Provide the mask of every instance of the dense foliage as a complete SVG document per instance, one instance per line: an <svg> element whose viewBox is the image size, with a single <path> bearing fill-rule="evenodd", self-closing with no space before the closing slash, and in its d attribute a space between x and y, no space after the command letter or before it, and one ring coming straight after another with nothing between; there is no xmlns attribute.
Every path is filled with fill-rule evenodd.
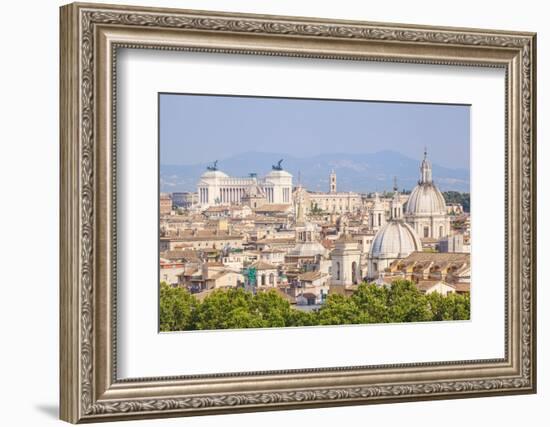
<svg viewBox="0 0 550 427"><path fill-rule="evenodd" d="M465 212L470 212L470 193L463 193L455 191L447 191L442 193L447 204L457 203L461 204Z"/></svg>
<svg viewBox="0 0 550 427"><path fill-rule="evenodd" d="M303 311L292 308L291 304L274 290L253 294L241 288L214 291L201 301L183 288L173 288L162 282L160 292L160 331L223 329L354 324L413 322L450 320L468 320L470 313L470 299L469 294L462 295L452 294L445 296L435 293L427 295L420 293L412 282L405 280L398 280L389 287L379 287L373 284L361 284L351 296L330 294L326 301L317 311Z"/></svg>

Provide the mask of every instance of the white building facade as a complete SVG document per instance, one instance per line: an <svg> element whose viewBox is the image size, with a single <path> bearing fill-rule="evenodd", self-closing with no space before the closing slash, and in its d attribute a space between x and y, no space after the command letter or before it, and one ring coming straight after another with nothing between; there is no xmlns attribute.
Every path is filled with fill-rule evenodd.
<svg viewBox="0 0 550 427"><path fill-rule="evenodd" d="M220 205L240 205L244 199L248 197L251 192L256 192L259 187L263 193L268 204L292 204L292 175L288 172L282 169L280 165L274 167L265 177L259 178L254 175L247 177L232 177L217 169L216 166L209 167L207 171L202 175L198 183L197 187L200 209L205 209L211 206Z"/></svg>
<svg viewBox="0 0 550 427"><path fill-rule="evenodd" d="M361 264L361 252L359 248L358 242L349 235L343 234L335 243L335 249L331 252L332 265L331 270L332 276L331 281L331 285L336 285L347 286L361 283L362 279Z"/></svg>
<svg viewBox="0 0 550 427"><path fill-rule="evenodd" d="M378 193L375 193L374 200L372 206L369 210L368 215L368 224L370 229L374 231L378 231L386 222L386 211L383 204L380 199Z"/></svg>
<svg viewBox="0 0 550 427"><path fill-rule="evenodd" d="M334 170L329 175L329 192L307 192L307 210L318 209L330 213L354 213L359 211L362 205L362 198L360 194L353 192L342 192L337 190L337 176Z"/></svg>

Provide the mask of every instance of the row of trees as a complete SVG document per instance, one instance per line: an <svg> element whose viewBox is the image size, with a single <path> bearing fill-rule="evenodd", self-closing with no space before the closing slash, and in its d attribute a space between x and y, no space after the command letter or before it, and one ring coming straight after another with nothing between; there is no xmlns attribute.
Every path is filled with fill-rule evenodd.
<svg viewBox="0 0 550 427"><path fill-rule="evenodd" d="M454 294L443 296L437 293L426 295L418 291L414 283L406 280L398 280L389 287L379 287L373 284L361 284L351 296L330 294L324 304L316 311L303 311L292 308L289 302L274 290L255 294L240 288L224 290L216 290L200 301L184 288L173 288L162 282L160 292L160 331L278 327L328 325L413 322L451 320L468 320L470 315L470 296Z"/></svg>

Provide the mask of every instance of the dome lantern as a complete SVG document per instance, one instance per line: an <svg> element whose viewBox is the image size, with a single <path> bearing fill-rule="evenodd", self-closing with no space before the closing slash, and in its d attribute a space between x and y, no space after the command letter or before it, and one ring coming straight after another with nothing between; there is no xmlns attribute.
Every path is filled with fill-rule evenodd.
<svg viewBox="0 0 550 427"><path fill-rule="evenodd" d="M392 199L390 203L390 219L400 219L402 216L402 209L403 209L401 200L397 185L397 179L398 178L394 177L394 194Z"/></svg>
<svg viewBox="0 0 550 427"><path fill-rule="evenodd" d="M431 165L428 159L427 158L427 148L425 148L424 151L424 157L420 167L421 177L419 183L420 184L431 184L432 182L432 170Z"/></svg>
<svg viewBox="0 0 550 427"><path fill-rule="evenodd" d="M432 179L432 168L427 156L427 151L425 148L424 157L421 163L420 169L421 175L417 185L412 191L405 207L405 216L416 215L446 215L446 203L442 194L435 184Z"/></svg>

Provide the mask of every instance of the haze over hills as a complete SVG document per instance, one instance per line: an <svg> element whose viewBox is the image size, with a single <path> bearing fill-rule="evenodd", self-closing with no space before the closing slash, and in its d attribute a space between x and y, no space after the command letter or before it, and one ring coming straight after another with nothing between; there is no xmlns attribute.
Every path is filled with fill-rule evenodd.
<svg viewBox="0 0 550 427"><path fill-rule="evenodd" d="M328 179L330 171L334 170L337 175L338 191L347 191L366 192L392 190L394 175L400 189L410 190L415 186L419 178L420 160L411 158L394 151L385 150L374 153L355 154L343 153L322 154L304 158L294 157L288 154L255 152L240 153L218 162L218 169L232 176L246 176L250 173L257 173L259 177L263 177L279 159L284 159L282 167L294 176L294 185L300 180L309 191L328 191ZM161 192L195 191L198 180L209 164L202 163L190 165L160 164ZM442 191L454 190L464 192L470 192L470 178L468 169L460 168L455 169L443 167L432 163L434 181ZM215 153L212 153L212 161L216 160Z"/></svg>

